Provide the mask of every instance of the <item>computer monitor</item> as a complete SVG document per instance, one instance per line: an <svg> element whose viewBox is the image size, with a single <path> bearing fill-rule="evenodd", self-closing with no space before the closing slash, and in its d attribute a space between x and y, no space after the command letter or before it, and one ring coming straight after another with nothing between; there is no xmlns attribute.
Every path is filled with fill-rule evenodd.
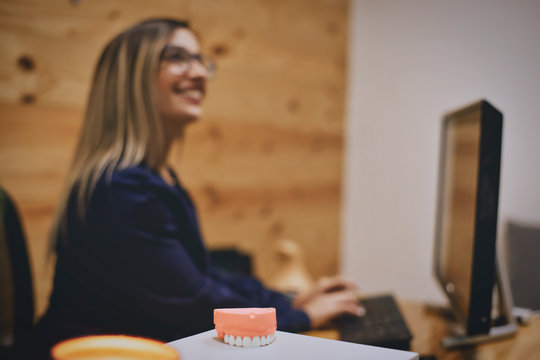
<svg viewBox="0 0 540 360"><path fill-rule="evenodd" d="M442 121L437 214L434 253L434 273L463 331L461 336L470 340L476 336L489 335L492 330L492 312L494 288L497 278L496 245L500 168L502 131L502 114L484 99L473 104L447 114Z"/></svg>

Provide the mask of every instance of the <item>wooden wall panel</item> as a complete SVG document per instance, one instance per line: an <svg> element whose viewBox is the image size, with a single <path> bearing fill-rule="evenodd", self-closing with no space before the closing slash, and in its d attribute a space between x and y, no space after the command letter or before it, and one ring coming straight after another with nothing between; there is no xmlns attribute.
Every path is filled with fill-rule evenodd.
<svg viewBox="0 0 540 360"><path fill-rule="evenodd" d="M277 270L273 249L277 239L288 238L296 240L305 252L311 274L317 276L336 273L338 260L344 100L348 1L270 0L161 0L157 1L133 0L30 1L3 0L0 4L0 156L0 183L10 191L19 206L27 233L34 273L38 314L46 307L52 273L44 260L50 222L79 130L93 68L103 46L116 33L139 20L154 16L172 16L189 20L202 39L203 49L217 59L218 76L210 85L203 118L188 129L186 143L176 164L180 177L194 197L199 209L203 230L209 248L235 246L254 255L256 273L267 282Z"/></svg>

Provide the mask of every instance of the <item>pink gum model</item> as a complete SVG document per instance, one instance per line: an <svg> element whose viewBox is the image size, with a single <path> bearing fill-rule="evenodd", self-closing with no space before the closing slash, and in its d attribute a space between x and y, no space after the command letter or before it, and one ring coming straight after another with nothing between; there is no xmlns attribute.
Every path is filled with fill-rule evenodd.
<svg viewBox="0 0 540 360"><path fill-rule="evenodd" d="M276 316L276 312L275 308L227 308L223 309L214 309L214 322L218 337L224 339L225 335L243 338L247 337L251 338L272 335L275 333L277 327Z"/></svg>

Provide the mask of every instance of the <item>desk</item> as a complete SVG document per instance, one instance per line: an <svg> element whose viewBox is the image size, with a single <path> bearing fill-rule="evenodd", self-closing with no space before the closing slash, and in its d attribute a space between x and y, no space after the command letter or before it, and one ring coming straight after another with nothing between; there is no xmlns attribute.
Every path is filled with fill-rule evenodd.
<svg viewBox="0 0 540 360"><path fill-rule="evenodd" d="M540 317L533 318L528 325L519 327L518 332L514 337L497 341L480 344L474 347L450 350L441 349L439 342L444 337L450 335L449 324L444 318L436 314L425 311L423 305L419 303L399 301L399 305L414 337L411 346L411 351L424 355L435 355L438 360L505 360L540 359ZM339 338L338 330L333 329L315 330L304 333L307 335L335 339Z"/></svg>
<svg viewBox="0 0 540 360"><path fill-rule="evenodd" d="M382 360L418 360L418 355L414 353L363 345L331 340L285 332L276 331L276 338L273 343L266 346L247 348L233 346L226 344L218 338L215 330L210 330L205 332L171 342L167 344L176 349L181 355L181 359L228 360L275 360L324 359L355 360L359 359Z"/></svg>

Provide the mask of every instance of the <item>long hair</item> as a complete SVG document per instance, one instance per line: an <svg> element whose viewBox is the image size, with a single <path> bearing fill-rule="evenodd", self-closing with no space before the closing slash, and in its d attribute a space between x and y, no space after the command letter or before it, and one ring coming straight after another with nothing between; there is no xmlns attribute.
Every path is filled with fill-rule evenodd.
<svg viewBox="0 0 540 360"><path fill-rule="evenodd" d="M76 196L77 206L77 215L82 219L98 180L104 175L109 178L115 170L121 170L144 162L149 168L156 169L164 163L167 149L164 128L157 104L156 94L156 81L162 49L166 45L174 31L179 28L190 29L187 22L170 19L151 19L140 23L124 31L111 40L104 49L96 65L86 111L74 157L67 175L66 181L50 236L50 250L54 250L58 235L65 230L68 203L70 196Z"/></svg>

